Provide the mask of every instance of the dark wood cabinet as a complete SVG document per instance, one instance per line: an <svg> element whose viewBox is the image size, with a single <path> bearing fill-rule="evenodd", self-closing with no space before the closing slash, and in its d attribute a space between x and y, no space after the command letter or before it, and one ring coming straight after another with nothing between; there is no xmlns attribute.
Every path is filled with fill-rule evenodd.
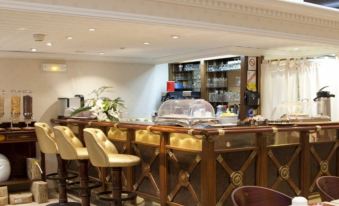
<svg viewBox="0 0 339 206"><path fill-rule="evenodd" d="M27 130L21 129L19 130L12 130L14 131L6 130L0 131L0 153L6 156L9 160L11 168L11 172L10 179L4 182L0 182L0 186L4 186L6 185L10 187L12 186L29 184L32 181L28 179L27 173L26 158L31 158L36 157L36 137L34 129Z"/></svg>

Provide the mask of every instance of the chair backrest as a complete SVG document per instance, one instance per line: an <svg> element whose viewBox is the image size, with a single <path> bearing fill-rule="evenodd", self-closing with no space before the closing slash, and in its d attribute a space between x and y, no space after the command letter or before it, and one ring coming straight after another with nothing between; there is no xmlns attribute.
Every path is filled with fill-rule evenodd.
<svg viewBox="0 0 339 206"><path fill-rule="evenodd" d="M282 193L268 188L257 186L241 186L233 191L232 195L232 199L234 206L286 206L291 205L292 199L292 198Z"/></svg>
<svg viewBox="0 0 339 206"><path fill-rule="evenodd" d="M339 199L339 177L333 176L324 176L317 178L316 183L317 187L319 190L322 200L323 201L331 201L337 199Z"/></svg>
<svg viewBox="0 0 339 206"><path fill-rule="evenodd" d="M42 153L49 154L56 154L58 153L58 149L57 144L55 140L54 134L52 130L48 124L41 122L37 122L33 125L35 126L35 130L39 146Z"/></svg>
<svg viewBox="0 0 339 206"><path fill-rule="evenodd" d="M85 143L87 147L89 158L92 164L97 167L108 167L110 164L109 160L109 156L112 154L118 154L118 151L114 145L106 136L102 130L94 128L87 128L85 129L84 130L84 137Z"/></svg>
<svg viewBox="0 0 339 206"><path fill-rule="evenodd" d="M53 126L55 137L55 139L58 146L60 155L61 155L62 159L69 160L74 160L78 159L78 155L76 149L77 148L84 148L83 144L81 142L74 134L71 129L65 126L55 126L54 128Z"/></svg>

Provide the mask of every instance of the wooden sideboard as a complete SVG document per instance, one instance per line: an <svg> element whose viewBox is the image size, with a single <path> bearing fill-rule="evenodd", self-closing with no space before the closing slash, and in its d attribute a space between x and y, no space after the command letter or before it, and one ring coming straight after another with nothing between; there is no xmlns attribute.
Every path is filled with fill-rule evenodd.
<svg viewBox="0 0 339 206"><path fill-rule="evenodd" d="M119 123L73 120L52 120L56 124L68 125L77 131L80 139L84 137L82 130L86 127L95 127L100 128L108 134L121 153L128 153L140 156L141 164L136 167L125 169L123 177L126 189L133 189L143 198L158 202L162 205L201 205L205 206L216 205L232 205L230 196L233 190L242 185L258 185L275 189L291 196L297 196L301 195L307 197L318 192L314 184L317 177L325 175L334 175L339 176L339 141L338 137L339 123L328 123L289 125L227 127L206 129L196 129L179 127L125 123ZM140 138L140 130L145 137ZM108 133L115 131L114 135Z"/></svg>
<svg viewBox="0 0 339 206"><path fill-rule="evenodd" d="M0 186L8 186L12 189L16 190L20 185L29 185L31 182L27 175L26 162L26 158L30 158L36 157L36 137L34 129L20 129L18 130L6 130L0 131L0 153L4 155L9 159L11 168L11 172L10 179L4 182L0 182Z"/></svg>

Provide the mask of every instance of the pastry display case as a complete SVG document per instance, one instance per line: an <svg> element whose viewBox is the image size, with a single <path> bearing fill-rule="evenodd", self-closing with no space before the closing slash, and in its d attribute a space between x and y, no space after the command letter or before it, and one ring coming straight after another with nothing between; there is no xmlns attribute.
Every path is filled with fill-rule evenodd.
<svg viewBox="0 0 339 206"><path fill-rule="evenodd" d="M215 123L217 121L215 118L215 112L213 106L208 102L202 99L182 99L180 100L168 100L161 105L158 112L158 116L155 121L156 124L167 125L177 125L190 127L197 126L203 124Z"/></svg>

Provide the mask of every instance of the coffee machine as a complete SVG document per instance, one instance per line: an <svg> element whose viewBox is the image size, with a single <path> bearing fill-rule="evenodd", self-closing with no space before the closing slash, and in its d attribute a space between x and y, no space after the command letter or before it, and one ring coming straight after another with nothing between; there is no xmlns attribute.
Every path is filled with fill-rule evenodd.
<svg viewBox="0 0 339 206"><path fill-rule="evenodd" d="M317 93L316 99L315 97L314 100L316 102L317 106L317 115L322 118L328 118L330 121L331 119L331 98L336 96L334 94L330 94L330 92L329 91L325 91L323 90L329 86L324 86L326 87L322 87Z"/></svg>
<svg viewBox="0 0 339 206"><path fill-rule="evenodd" d="M79 108L84 106L84 99L83 95L75 95L75 96L70 98L62 97L58 98L58 118L60 118L69 117L72 111Z"/></svg>

